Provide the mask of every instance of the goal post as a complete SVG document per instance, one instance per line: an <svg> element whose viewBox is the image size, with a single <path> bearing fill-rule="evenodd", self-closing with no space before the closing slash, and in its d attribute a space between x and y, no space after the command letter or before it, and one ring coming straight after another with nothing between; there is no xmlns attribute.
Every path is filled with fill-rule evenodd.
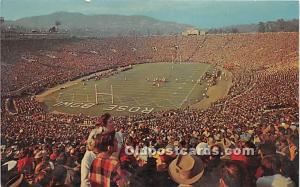
<svg viewBox="0 0 300 187"><path fill-rule="evenodd" d="M113 87L114 86L110 85L110 93L98 92L98 89L96 83L94 87L95 91L95 102L96 104L100 104L98 97L99 96L110 96L111 100L111 104L114 104L114 100ZM107 102L102 102L105 103Z"/></svg>
<svg viewBox="0 0 300 187"><path fill-rule="evenodd" d="M114 97L113 90L113 86L111 84L111 104L114 104Z"/></svg>
<svg viewBox="0 0 300 187"><path fill-rule="evenodd" d="M95 104L98 104L98 100L97 91L97 85L95 83L94 87L95 91Z"/></svg>

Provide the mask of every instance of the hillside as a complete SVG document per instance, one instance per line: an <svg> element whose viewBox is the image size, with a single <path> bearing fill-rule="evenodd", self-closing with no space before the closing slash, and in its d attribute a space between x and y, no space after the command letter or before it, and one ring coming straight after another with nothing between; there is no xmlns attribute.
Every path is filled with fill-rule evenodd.
<svg viewBox="0 0 300 187"><path fill-rule="evenodd" d="M180 32L191 26L182 24L157 20L149 17L143 16L134 16L112 15L85 15L80 13L58 12L52 14L39 16L29 17L24 18L14 21L7 21L5 25L10 25L16 27L21 27L29 29L47 30L51 27L55 25L56 21L58 24L59 31L67 31L74 35L81 36L116 36L125 35L129 36L140 35L168 34L173 33Z"/></svg>
<svg viewBox="0 0 300 187"><path fill-rule="evenodd" d="M236 25L225 27L224 28L212 29L208 30L208 33L216 34L217 33L240 33L259 32L298 32L299 24L299 20L297 19L287 20L281 19L277 19L279 20L273 21L261 22L252 24Z"/></svg>

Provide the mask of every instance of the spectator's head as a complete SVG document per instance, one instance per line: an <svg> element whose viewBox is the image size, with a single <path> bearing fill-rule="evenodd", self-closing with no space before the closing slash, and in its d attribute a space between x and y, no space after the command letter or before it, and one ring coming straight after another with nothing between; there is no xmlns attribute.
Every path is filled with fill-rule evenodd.
<svg viewBox="0 0 300 187"><path fill-rule="evenodd" d="M287 177L296 176L300 175L298 173L298 169L295 169L297 168L293 166L293 162L288 159L287 157L283 156L281 158L280 156L281 163L280 172L283 176Z"/></svg>
<svg viewBox="0 0 300 187"><path fill-rule="evenodd" d="M296 146L300 143L298 142L299 140L298 136L294 135L290 135L287 140L289 145L292 146L290 145L295 145Z"/></svg>
<svg viewBox="0 0 300 187"><path fill-rule="evenodd" d="M220 171L221 176L219 181L220 187L244 187L245 185L244 179L247 177L243 174L245 174L241 166L237 163L232 161L227 161L229 162L226 162L221 166Z"/></svg>
<svg viewBox="0 0 300 187"><path fill-rule="evenodd" d="M263 169L263 176L270 176L275 174L276 172L280 167L276 161L277 161L275 155L268 155L264 157L263 157L261 161L261 165Z"/></svg>
<svg viewBox="0 0 300 187"><path fill-rule="evenodd" d="M109 124L113 123L113 121L110 114L109 113L105 113L103 116L103 122L105 126L109 125Z"/></svg>
<svg viewBox="0 0 300 187"><path fill-rule="evenodd" d="M31 155L30 151L27 147L26 149L22 150L20 154L20 158L26 157L30 157Z"/></svg>
<svg viewBox="0 0 300 187"><path fill-rule="evenodd" d="M63 153L59 154L59 155L56 160L57 164L65 165L67 161L67 157L66 153Z"/></svg>
<svg viewBox="0 0 300 187"><path fill-rule="evenodd" d="M37 174L44 170L51 170L51 166L49 162L43 162L45 161L42 162L38 164L37 165L35 169L35 174Z"/></svg>
<svg viewBox="0 0 300 187"><path fill-rule="evenodd" d="M53 175L53 183L56 185L63 185L65 182L66 176L67 178L67 169L62 165L58 165L54 168Z"/></svg>
<svg viewBox="0 0 300 187"><path fill-rule="evenodd" d="M39 152L35 154L34 158L36 163L40 163L42 160L43 156L43 152L41 151L39 151Z"/></svg>
<svg viewBox="0 0 300 187"><path fill-rule="evenodd" d="M259 150L261 158L262 158L268 155L275 155L276 153L276 147L274 143L270 142L265 142L265 143L260 145Z"/></svg>
<svg viewBox="0 0 300 187"><path fill-rule="evenodd" d="M104 142L108 142L107 141L103 140L107 137L100 134L98 134L97 136L96 134L95 143L94 151L98 153L103 152L109 151L108 150L108 145Z"/></svg>
<svg viewBox="0 0 300 187"><path fill-rule="evenodd" d="M179 142L179 147L182 148L187 148L187 142L184 140L183 140Z"/></svg>
<svg viewBox="0 0 300 187"><path fill-rule="evenodd" d="M43 187L51 187L53 185L53 181L51 172L48 170L44 170L40 172L39 172L36 176L34 180L35 183Z"/></svg>
<svg viewBox="0 0 300 187"><path fill-rule="evenodd" d="M211 149L212 152L211 156L211 160L220 160L221 156L223 155L223 151L221 147L218 145L216 144L212 146Z"/></svg>
<svg viewBox="0 0 300 187"><path fill-rule="evenodd" d="M285 176L290 176L291 173L293 173L293 169L292 164L286 157L276 154L278 155L272 155L266 156L263 158L261 163L263 168L264 168L264 172L263 175L266 176L270 176L276 174L281 174Z"/></svg>
<svg viewBox="0 0 300 187"><path fill-rule="evenodd" d="M286 138L284 137L285 138L280 138L279 145L282 146L287 146L288 144L288 142Z"/></svg>
<svg viewBox="0 0 300 187"><path fill-rule="evenodd" d="M98 120L96 124L96 125L101 126L106 126L110 123L111 119L111 115L108 113L106 113L102 115L101 116Z"/></svg>

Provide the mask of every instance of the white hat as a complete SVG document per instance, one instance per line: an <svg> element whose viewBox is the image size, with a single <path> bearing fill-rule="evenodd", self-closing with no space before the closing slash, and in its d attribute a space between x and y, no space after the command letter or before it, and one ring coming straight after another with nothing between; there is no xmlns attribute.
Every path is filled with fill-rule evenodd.
<svg viewBox="0 0 300 187"><path fill-rule="evenodd" d="M198 157L187 154L188 155L180 155L174 160L170 163L169 168L169 173L171 177L175 182L179 184L183 184L187 185L195 183L203 176L204 170L204 165L202 161Z"/></svg>
<svg viewBox="0 0 300 187"><path fill-rule="evenodd" d="M6 166L7 165L8 170L6 171L9 171L13 169L15 166L16 168L17 162L18 161L11 160L13 161L9 161L3 164L2 166Z"/></svg>

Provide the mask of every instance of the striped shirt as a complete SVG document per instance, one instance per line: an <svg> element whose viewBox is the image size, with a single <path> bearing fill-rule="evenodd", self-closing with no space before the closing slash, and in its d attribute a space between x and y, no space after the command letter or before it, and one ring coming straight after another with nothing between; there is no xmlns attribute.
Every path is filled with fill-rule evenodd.
<svg viewBox="0 0 300 187"><path fill-rule="evenodd" d="M98 186L105 187L111 187L111 182L116 184L116 180L121 178L120 175L121 174L120 163L119 161L115 159L110 157L105 153L100 153L93 161L92 163L90 177L90 181L91 187L100 187Z"/></svg>

